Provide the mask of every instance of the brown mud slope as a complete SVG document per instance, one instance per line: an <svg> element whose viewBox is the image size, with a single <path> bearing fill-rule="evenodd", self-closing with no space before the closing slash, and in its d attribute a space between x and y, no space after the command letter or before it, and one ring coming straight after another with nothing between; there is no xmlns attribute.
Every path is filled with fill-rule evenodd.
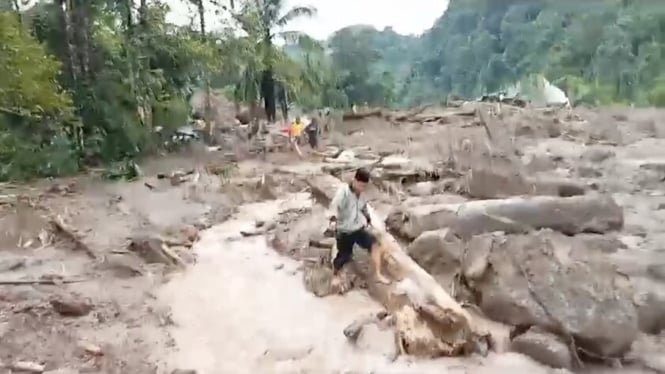
<svg viewBox="0 0 665 374"><path fill-rule="evenodd" d="M134 182L109 184L87 177L20 187L5 185L0 193L0 372L170 373L175 369L195 370L199 373L287 372L320 373L353 372L433 373L438 372L548 372L548 367L585 372L662 372L665 368L661 333L665 325L665 256L660 244L664 238L665 176L665 113L657 110L556 110L467 103L455 108L428 107L404 113L377 111L349 118L323 140L327 147L299 158L292 153L270 153L232 166L222 151L152 162L143 168L146 176ZM384 259L393 283L386 288L373 282L366 253L356 252L355 262L345 270L343 289L331 290L329 262L335 241L327 237L324 207L333 189L359 166L371 167L374 178L369 193L376 216L386 217L383 237L390 249Z"/></svg>

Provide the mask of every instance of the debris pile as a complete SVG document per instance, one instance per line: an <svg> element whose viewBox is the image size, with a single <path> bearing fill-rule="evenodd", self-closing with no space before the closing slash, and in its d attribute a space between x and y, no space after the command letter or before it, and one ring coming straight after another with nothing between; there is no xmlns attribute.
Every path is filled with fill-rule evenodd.
<svg viewBox="0 0 665 374"><path fill-rule="evenodd" d="M598 186L552 173L530 174L513 142L497 124L505 113L525 109L505 107L504 114L487 116L478 106L466 111L463 107L435 115L422 108L415 112L396 114L381 112L355 113L346 120L360 120L369 116L389 118L394 121L417 122L424 126L476 126L484 129L484 139L479 146L467 143L455 149L451 145L447 159L410 158L403 154L384 154L367 147L329 148L322 155L321 175L310 176L308 181L313 197L325 206L329 203L337 187L359 167L370 168L374 187L369 193L375 207L385 207L385 231L378 230L392 284L383 286L372 279L366 254L354 251L355 263L344 270L342 289L330 289L330 248L335 242L321 238L326 221L310 213L300 220L322 228L300 243L299 257L314 257L305 268L305 283L310 291L319 296L347 290L356 286L367 287L371 295L383 304L392 324L400 353L431 357L459 355L507 349L525 354L546 365L569 369L582 367L589 361L613 364L626 360L633 344L641 332L660 326L644 309L664 311L652 293L638 304L633 299L634 286L606 256L624 244L613 238L624 226L624 210L610 194L595 191ZM510 334L505 337L486 328L488 319L508 327ZM599 162L613 156L612 152L588 152L583 158ZM356 321L344 333L354 342L360 330ZM562 136L575 126L574 119L564 125L555 117ZM281 243L287 249L295 243Z"/></svg>

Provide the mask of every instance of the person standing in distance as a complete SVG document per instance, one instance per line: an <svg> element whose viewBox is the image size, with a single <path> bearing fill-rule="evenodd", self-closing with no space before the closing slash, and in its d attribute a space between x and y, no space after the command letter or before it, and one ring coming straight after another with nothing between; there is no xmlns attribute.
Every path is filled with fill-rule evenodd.
<svg viewBox="0 0 665 374"><path fill-rule="evenodd" d="M318 141L320 130L319 121L317 117L314 117L305 129L311 149L313 150L317 149L318 145Z"/></svg>
<svg viewBox="0 0 665 374"><path fill-rule="evenodd" d="M348 184L343 184L337 191L331 203L330 230L335 232L337 249L337 254L333 261L333 286L337 286L339 282L339 272L352 258L354 244L370 251L376 279L381 283L387 284L391 282L381 273L381 252L378 244L377 238L368 231L368 226L372 224L368 209L367 202L363 194L370 179L370 172L364 168L360 168L356 172L352 181Z"/></svg>

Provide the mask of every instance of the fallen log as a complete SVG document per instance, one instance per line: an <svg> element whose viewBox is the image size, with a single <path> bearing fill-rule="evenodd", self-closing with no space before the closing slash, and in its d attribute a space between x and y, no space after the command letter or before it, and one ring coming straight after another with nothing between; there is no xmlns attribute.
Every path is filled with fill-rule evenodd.
<svg viewBox="0 0 665 374"><path fill-rule="evenodd" d="M505 198L522 195L541 195L567 197L576 196L585 194L587 189L585 185L574 180L563 178L544 178L524 177L517 169L512 172L504 170L476 168L471 168L464 176L462 183L462 189L466 195L472 198L479 199L490 199Z"/></svg>
<svg viewBox="0 0 665 374"><path fill-rule="evenodd" d="M489 338L489 334L478 327L470 314L437 283L435 279L406 254L394 238L388 233L374 210L369 208L374 224L373 229L379 238L384 260L387 265L384 271L391 280L390 285L382 285L368 279L370 294L384 305L387 310L394 315L399 342L408 354L430 357L463 355L472 353L480 342ZM343 182L331 175L318 175L307 180L314 197L321 203L327 206L332 199L337 189Z"/></svg>
<svg viewBox="0 0 665 374"><path fill-rule="evenodd" d="M571 197L536 196L530 197L516 197L505 199L468 201L463 203L430 205L395 209L387 216L386 223L390 231L402 238L412 240L426 231L448 228L461 237L466 238L486 232L501 231L508 233L522 233L535 229L549 228L570 235L581 233L602 233L623 228L623 210L611 197L600 195L583 195Z"/></svg>
<svg viewBox="0 0 665 374"><path fill-rule="evenodd" d="M343 121L354 120L358 120L370 117L381 117L383 114L381 110L375 110L371 111L361 112L351 113L344 113L342 119Z"/></svg>
<svg viewBox="0 0 665 374"><path fill-rule="evenodd" d="M92 259L96 259L97 257L96 253L91 248L85 244L81 235L76 230L65 223L63 218L60 215L56 215L49 220L51 230L54 234L71 243L72 246L75 251L82 251Z"/></svg>
<svg viewBox="0 0 665 374"><path fill-rule="evenodd" d="M414 115L405 119L406 121L423 123L438 122L444 124L448 123L451 118L462 117L475 117L476 115L475 110L462 110L458 111L451 111L438 114L420 114Z"/></svg>
<svg viewBox="0 0 665 374"><path fill-rule="evenodd" d="M0 280L0 286L9 285L54 285L69 284L85 282L90 279L46 279L24 280Z"/></svg>
<svg viewBox="0 0 665 374"><path fill-rule="evenodd" d="M406 112L401 112L394 113L391 117L392 120L402 122L407 121L409 118L422 113L430 107L433 105L431 104L426 104L418 107L410 111Z"/></svg>

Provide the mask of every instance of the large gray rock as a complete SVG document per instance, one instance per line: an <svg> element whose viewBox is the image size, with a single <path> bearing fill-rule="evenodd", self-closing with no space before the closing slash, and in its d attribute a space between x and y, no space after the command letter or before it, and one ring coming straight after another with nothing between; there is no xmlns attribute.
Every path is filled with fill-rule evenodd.
<svg viewBox="0 0 665 374"><path fill-rule="evenodd" d="M512 342L511 347L513 351L523 354L532 358L536 361L556 369L572 369L573 364L572 355L567 345L556 335L532 327L525 333L516 337Z"/></svg>
<svg viewBox="0 0 665 374"><path fill-rule="evenodd" d="M657 286L650 290L644 286L639 286L643 282L638 282L638 289L635 292L633 299L638 312L639 322L639 327L641 331L650 334L658 334L665 330L665 293Z"/></svg>
<svg viewBox="0 0 665 374"><path fill-rule="evenodd" d="M506 197L531 194L533 188L517 170L510 168L503 172L496 169L472 168L465 176L463 182L463 189L466 194L472 198L481 199L506 198Z"/></svg>
<svg viewBox="0 0 665 374"><path fill-rule="evenodd" d="M426 232L412 244L409 253L423 268L442 281L455 275L454 266L460 264L466 281L483 312L491 319L514 326L539 326L549 331L556 331L562 336L569 334L575 337L578 345L591 352L604 356L621 355L629 349L638 332L638 314L629 293L616 287L620 280L613 268L603 260L602 256L593 253L575 254L575 246L569 244L572 239L550 230L545 230L529 235L519 235L487 234L476 237L466 243L461 250L447 244L452 242L436 232ZM460 252L462 257L455 258Z"/></svg>
<svg viewBox="0 0 665 374"><path fill-rule="evenodd" d="M461 265L463 245L460 239L452 235L450 231L446 229L429 231L422 234L408 247L407 252L417 263L431 274L444 289L450 290L457 275L457 271Z"/></svg>
<svg viewBox="0 0 665 374"><path fill-rule="evenodd" d="M600 195L585 195L570 197L553 197L549 196L517 197L505 199L471 201L458 204L441 204L413 207L397 208L386 217L386 226L397 236L412 240L424 232L448 227L457 234L466 238L482 233L497 231L503 231L509 233L524 233L531 229L549 228L571 235L585 232L600 233L623 228L623 210L611 197Z"/></svg>
<svg viewBox="0 0 665 374"><path fill-rule="evenodd" d="M550 330L573 335L581 347L603 356L621 355L627 351L638 333L638 316L630 295L614 285L620 282L613 268L602 261L593 262L575 261L567 254L568 248L555 246L551 238L553 232L543 231L533 236L513 236L492 245L489 260L491 271L476 285L481 295L481 308L493 319L515 325L538 325Z"/></svg>

